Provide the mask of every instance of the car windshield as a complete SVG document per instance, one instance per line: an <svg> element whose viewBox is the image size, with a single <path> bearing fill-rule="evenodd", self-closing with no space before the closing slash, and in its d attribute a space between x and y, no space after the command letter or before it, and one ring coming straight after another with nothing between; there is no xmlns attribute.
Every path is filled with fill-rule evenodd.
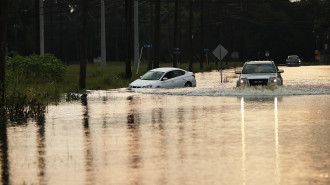
<svg viewBox="0 0 330 185"><path fill-rule="evenodd" d="M142 76L141 80L158 80L163 76L164 72L156 71L148 71L147 73Z"/></svg>
<svg viewBox="0 0 330 185"><path fill-rule="evenodd" d="M276 72L275 67L273 64L246 64L243 69L242 72L243 74L260 73L274 73Z"/></svg>
<svg viewBox="0 0 330 185"><path fill-rule="evenodd" d="M297 56L289 56L288 59L294 61L298 61L299 59L299 57Z"/></svg>

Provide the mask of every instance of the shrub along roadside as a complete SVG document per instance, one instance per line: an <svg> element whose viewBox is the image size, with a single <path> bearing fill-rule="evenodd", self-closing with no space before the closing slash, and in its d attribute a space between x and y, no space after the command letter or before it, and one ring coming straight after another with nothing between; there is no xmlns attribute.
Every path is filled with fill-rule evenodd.
<svg viewBox="0 0 330 185"><path fill-rule="evenodd" d="M45 109L49 102L59 102L61 93L60 85L64 80L66 70L66 66L62 64L62 62L54 56L50 54L46 54L45 56L34 55L26 56L15 55L10 58L8 57L6 61L6 90L4 106L6 116L13 122L25 122L27 118L42 118L44 114Z"/></svg>

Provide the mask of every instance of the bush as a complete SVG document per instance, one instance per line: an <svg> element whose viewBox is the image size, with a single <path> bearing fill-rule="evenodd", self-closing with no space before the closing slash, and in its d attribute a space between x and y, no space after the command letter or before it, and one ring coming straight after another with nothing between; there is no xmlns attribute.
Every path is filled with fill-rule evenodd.
<svg viewBox="0 0 330 185"><path fill-rule="evenodd" d="M63 62L51 54L48 54L41 56L33 54L29 56L24 56L16 55L12 58L8 58L6 64L9 79L33 81L50 82L59 82L64 80L66 70L66 66L62 63Z"/></svg>

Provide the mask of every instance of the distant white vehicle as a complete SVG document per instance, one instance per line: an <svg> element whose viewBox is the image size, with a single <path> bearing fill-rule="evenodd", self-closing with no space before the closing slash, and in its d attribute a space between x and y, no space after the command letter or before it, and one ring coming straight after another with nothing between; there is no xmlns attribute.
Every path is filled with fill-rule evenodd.
<svg viewBox="0 0 330 185"><path fill-rule="evenodd" d="M238 71L234 72L237 74L241 74L237 82L236 87L245 86L279 86L283 85L283 80L280 74L284 72L284 70L279 70L278 68L273 61L247 61L243 66L243 67L242 71Z"/></svg>
<svg viewBox="0 0 330 185"><path fill-rule="evenodd" d="M165 67L163 68L159 68L153 69L144 74L141 78L134 81L130 84L129 83L129 88L169 88L190 87L196 87L196 81L195 76L193 72L186 71L182 69L178 68Z"/></svg>

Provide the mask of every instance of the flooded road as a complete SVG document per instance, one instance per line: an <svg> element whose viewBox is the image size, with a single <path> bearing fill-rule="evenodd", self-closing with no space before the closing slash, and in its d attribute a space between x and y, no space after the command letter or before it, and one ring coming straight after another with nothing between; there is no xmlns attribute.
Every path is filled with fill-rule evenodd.
<svg viewBox="0 0 330 185"><path fill-rule="evenodd" d="M105 91L91 91L85 101L63 102L59 105L49 106L44 120L36 121L30 119L28 123L20 125L8 123L7 129L1 129L1 184L49 184L53 185L64 184L93 184L138 185L173 184L183 185L220 184L240 185L281 184L285 185L330 184L330 66L304 66L302 67L283 67L284 86L276 89L258 88L234 88L237 78L233 69L224 71L224 83L220 84L220 72L196 73L197 88L144 90L130 91L120 89Z"/></svg>

